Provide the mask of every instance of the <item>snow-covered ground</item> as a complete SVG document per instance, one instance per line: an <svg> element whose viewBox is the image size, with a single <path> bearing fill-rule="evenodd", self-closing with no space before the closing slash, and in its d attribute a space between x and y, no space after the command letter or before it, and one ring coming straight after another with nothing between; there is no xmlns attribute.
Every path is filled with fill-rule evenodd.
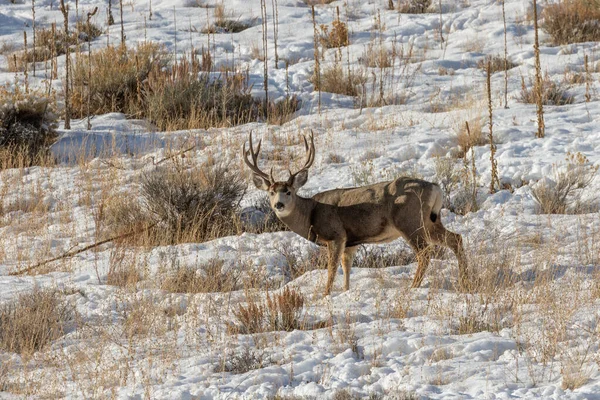
<svg viewBox="0 0 600 400"><path fill-rule="evenodd" d="M288 89L302 99L302 108L294 119L281 127L260 123L205 131L155 132L149 124L112 113L92 118L92 131L86 131L86 121L73 121L72 130L64 131L52 150L62 162L53 167L1 170L0 195L4 210L0 219L0 302L8 302L37 286L60 289L76 308L80 322L49 347L26 360L15 354L0 351L0 398L34 397L207 399L212 398L351 398L507 399L511 398L600 399L599 304L600 221L597 212L577 215L540 215L530 189L541 179L552 180L565 169L567 152L584 154L592 165L600 166L600 97L596 58L598 42L551 47L546 34L540 32L542 69L556 82L584 72L584 56L590 58L589 102L585 83L567 84L574 104L545 107L546 138L537 139L536 105L519 103L522 81L529 86L534 78L533 28L529 1L505 1L508 56L516 65L508 74L508 108L504 108L504 73L492 76L493 123L499 179L506 189L489 196L490 146L478 146L467 154L468 164L474 156L480 190L481 210L461 216L444 209L442 216L445 227L463 235L473 270L489 283L472 295L455 291L457 268L452 254L434 259L420 289L408 289L417 263L352 269L350 290L345 293L340 269L331 295L323 298L326 270L314 270L290 281L285 253L306 258L315 246L291 232L244 234L208 242L126 250L126 259L143 272L143 279L132 289L109 285L105 277L122 250L110 244L46 266L35 275L12 276L9 272L95 242L98 208L107 197L137 190L140 176L153 168L151 160L165 157L172 143L199 143L188 159L201 162L214 155L232 160L242 168L239 148L250 132L263 139L263 154L280 149L312 128L318 153L302 195L408 174L436 181L435 157L449 157L459 172L464 169L456 136L465 121L481 120L487 135L487 103L484 71L476 64L486 56L505 54L501 0L442 1L442 13L408 15L387 9L387 0L341 0L315 7L317 24L328 24L336 18L336 6L349 28L351 45L342 52L353 68L364 68L359 61L369 44L395 45L414 57L386 70L386 91L404 97L403 104L357 109L349 97L323 92L321 112L309 78L314 68L313 27L310 9L302 0L278 0L278 57L290 60L288 81L283 62L275 69L270 1L269 11L269 91L274 98L283 97ZM325 328L242 335L227 328L236 321L233 311L254 295L264 300L267 291L255 289L205 294L175 294L160 290L160 271L173 263L194 267L216 257L243 274L295 288L306 297L301 316L308 325L328 320ZM130 0L122 4L128 46L145 40L159 42L180 55L207 42L202 31L215 9L194 6L195 0ZM238 34L215 34L210 40L216 65L237 62L242 71L248 69L255 96L262 96L263 63L252 58L252 47L261 47L260 1L226 0L221 3L230 18L250 23L250 28ZM24 30L31 34L31 5L0 0L0 46L20 46ZM36 0L36 25L45 27L63 21L56 0ZM79 1L78 12L82 15L99 5L95 23L103 26L108 2ZM226 372L221 367L244 357L262 361L245 373ZM8 72L8 51L0 59L0 81L12 84L24 76ZM126 323L131 315L149 329L145 334L126 335ZM120 42L118 2L112 1L116 24L110 27L110 43ZM600 179L594 180L583 194L583 200L597 204ZM399 241L383 246L368 246L365 251L404 251L408 246ZM45 84L46 72L42 67L30 79L32 86ZM299 166L303 149L298 144L287 151ZM106 46L107 34L92 42L92 50ZM335 49L329 49L322 66L333 64ZM368 88L380 70L367 68ZM248 207L258 194L249 180ZM499 284L508 274L516 284ZM76 4L69 1L74 22Z"/></svg>

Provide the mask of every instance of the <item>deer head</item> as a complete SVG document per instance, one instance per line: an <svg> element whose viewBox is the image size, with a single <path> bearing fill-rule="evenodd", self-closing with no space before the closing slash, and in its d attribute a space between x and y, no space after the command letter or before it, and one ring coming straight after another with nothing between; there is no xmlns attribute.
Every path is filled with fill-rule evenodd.
<svg viewBox="0 0 600 400"><path fill-rule="evenodd" d="M307 156L305 164L300 170L295 173L289 172L290 175L287 181L276 181L273 176L273 169L271 168L269 176L258 167L258 157L260 150L262 140L260 140L255 151L253 146L252 133L250 133L249 140L249 148L247 151L244 142L243 149L243 154L244 160L253 173L253 182L258 189L268 192L270 205L278 217L284 217L290 214L294 210L297 197L296 194L297 190L307 182L308 176L308 170L314 162L315 151L313 134L311 130L310 139L310 145L305 136L303 137Z"/></svg>

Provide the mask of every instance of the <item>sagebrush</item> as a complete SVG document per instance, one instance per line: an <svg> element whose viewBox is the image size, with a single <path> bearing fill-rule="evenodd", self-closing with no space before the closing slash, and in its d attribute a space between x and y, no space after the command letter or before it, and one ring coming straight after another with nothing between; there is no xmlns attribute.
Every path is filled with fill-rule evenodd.
<svg viewBox="0 0 600 400"><path fill-rule="evenodd" d="M550 35L553 43L561 45L565 44L583 42L591 42L600 40L600 3L595 0L563 0L556 3L545 5L542 14L543 21L541 27L545 31Z"/></svg>
<svg viewBox="0 0 600 400"><path fill-rule="evenodd" d="M13 89L5 86L0 88L0 149L9 151L10 153L21 152L27 157L25 164L36 164L47 156L49 148L57 139L56 127L58 118L53 101L46 94L36 91L23 92L18 86Z"/></svg>
<svg viewBox="0 0 600 400"><path fill-rule="evenodd" d="M143 179L141 192L145 210L158 225L158 229L162 231L161 239L171 244L185 242L200 242L219 237L240 234L240 227L238 213L239 204L246 191L246 183L242 176L224 164L211 165L205 164L197 168L185 169L174 167L159 168L145 175Z"/></svg>

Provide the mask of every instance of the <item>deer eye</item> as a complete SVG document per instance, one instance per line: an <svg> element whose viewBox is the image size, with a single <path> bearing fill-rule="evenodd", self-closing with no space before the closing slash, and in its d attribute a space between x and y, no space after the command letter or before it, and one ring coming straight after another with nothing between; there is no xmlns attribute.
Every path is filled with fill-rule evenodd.
<svg viewBox="0 0 600 400"><path fill-rule="evenodd" d="M285 194L288 196L292 193L289 191Z"/></svg>
<svg viewBox="0 0 600 400"><path fill-rule="evenodd" d="M275 193L271 191L270 194L272 196L276 195L275 194Z"/></svg>

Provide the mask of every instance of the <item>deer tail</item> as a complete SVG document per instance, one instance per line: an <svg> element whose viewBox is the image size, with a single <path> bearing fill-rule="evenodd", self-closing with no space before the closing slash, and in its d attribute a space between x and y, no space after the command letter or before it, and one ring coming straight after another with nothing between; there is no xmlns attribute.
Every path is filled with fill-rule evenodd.
<svg viewBox="0 0 600 400"><path fill-rule="evenodd" d="M442 206L442 192L439 186L434 184L432 187L432 191L431 196L429 200L429 204L431 208L430 218L432 222L436 223L440 215L440 211Z"/></svg>

